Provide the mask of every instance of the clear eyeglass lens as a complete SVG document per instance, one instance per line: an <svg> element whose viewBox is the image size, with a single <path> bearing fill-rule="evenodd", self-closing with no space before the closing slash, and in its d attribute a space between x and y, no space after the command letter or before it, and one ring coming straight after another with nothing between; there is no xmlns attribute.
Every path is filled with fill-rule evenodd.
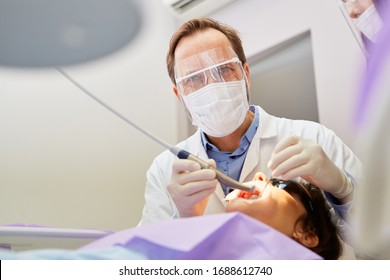
<svg viewBox="0 0 390 280"><path fill-rule="evenodd" d="M240 62L229 62L197 73L189 75L178 82L178 87L182 94L188 95L202 88L210 83L227 82L242 80L243 78L243 72L242 67Z"/></svg>

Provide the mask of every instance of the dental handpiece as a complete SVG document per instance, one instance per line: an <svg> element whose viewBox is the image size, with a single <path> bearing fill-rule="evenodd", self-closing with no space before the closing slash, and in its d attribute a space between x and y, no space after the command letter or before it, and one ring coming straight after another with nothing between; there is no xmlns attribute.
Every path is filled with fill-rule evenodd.
<svg viewBox="0 0 390 280"><path fill-rule="evenodd" d="M180 149L176 147L171 147L170 151L178 157L178 158L183 159L188 159L196 162L200 165L202 169L211 169L215 171L217 180L226 186L233 188L251 192L253 193L255 191L255 187L254 185L249 187L233 179L225 174L219 170L211 166L204 161L200 159L194 155L182 149Z"/></svg>
<svg viewBox="0 0 390 280"><path fill-rule="evenodd" d="M219 170L208 164L194 155L184 150L169 144L145 130L133 122L128 119L101 100L95 96L75 80L70 76L61 68L56 68L60 73L83 92L95 101L112 113L140 132L154 141L167 149L179 158L182 159L188 159L196 162L200 165L202 169L211 169L215 171L217 180L226 186L233 188L251 192L255 192L255 186L247 186L231 178Z"/></svg>

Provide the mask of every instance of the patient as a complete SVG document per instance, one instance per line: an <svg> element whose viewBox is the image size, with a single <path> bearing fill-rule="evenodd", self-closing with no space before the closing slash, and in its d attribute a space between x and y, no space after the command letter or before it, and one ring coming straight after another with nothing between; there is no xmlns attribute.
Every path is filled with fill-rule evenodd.
<svg viewBox="0 0 390 280"><path fill-rule="evenodd" d="M257 173L254 181L247 183L256 185L256 193L235 190L226 197L229 201L226 207L226 213L168 220L120 231L109 235L84 246L77 250L50 249L42 250L34 250L17 253L0 249L0 259L160 259L191 259L305 259L337 259L341 253L341 245L336 228L331 221L329 212L322 192L316 187L312 185L301 185L293 181L284 181L276 179L269 180L263 173Z"/></svg>
<svg viewBox="0 0 390 280"><path fill-rule="evenodd" d="M301 184L294 181L284 181L276 179L269 180L263 173L259 172L255 176L253 183L256 183L256 193L252 194L245 191L235 190L226 197L226 200L230 201L226 208L226 212L241 212L258 220L272 227L320 255L325 259L335 259L339 258L342 252L342 248L337 229L332 222L328 207L322 192L319 188L309 183Z"/></svg>

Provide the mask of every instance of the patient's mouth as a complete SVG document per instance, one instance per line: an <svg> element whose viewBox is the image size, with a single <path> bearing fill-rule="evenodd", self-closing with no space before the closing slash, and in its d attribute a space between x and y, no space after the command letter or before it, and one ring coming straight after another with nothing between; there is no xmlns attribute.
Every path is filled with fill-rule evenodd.
<svg viewBox="0 0 390 280"><path fill-rule="evenodd" d="M225 197L225 201L230 201L237 198L247 199L248 200L256 199L262 196L260 190L256 189L255 188L255 192L250 192L236 189L231 192Z"/></svg>

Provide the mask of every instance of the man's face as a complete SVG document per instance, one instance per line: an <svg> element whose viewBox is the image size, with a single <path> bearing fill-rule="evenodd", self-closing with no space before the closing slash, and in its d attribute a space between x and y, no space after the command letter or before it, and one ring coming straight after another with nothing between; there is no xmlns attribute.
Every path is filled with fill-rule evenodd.
<svg viewBox="0 0 390 280"><path fill-rule="evenodd" d="M378 37L383 26L383 21L376 8L373 0L339 0L341 10L345 18L359 45L365 54L366 55L367 48L370 44L369 42L375 43L378 41Z"/></svg>
<svg viewBox="0 0 390 280"><path fill-rule="evenodd" d="M344 4L345 5L349 15L352 19L356 19L369 7L373 4L373 0L341 0Z"/></svg>
<svg viewBox="0 0 390 280"><path fill-rule="evenodd" d="M194 73L199 70L204 69L230 60L236 56L228 39L223 33L214 29L210 28L182 38L179 42L175 50L175 74L176 78L183 77L191 73ZM249 69L247 64L244 64L243 67L249 87ZM179 98L179 89L177 85L173 87L175 93ZM206 77L209 77L209 72L205 72ZM243 77L241 76L237 79L241 80Z"/></svg>

